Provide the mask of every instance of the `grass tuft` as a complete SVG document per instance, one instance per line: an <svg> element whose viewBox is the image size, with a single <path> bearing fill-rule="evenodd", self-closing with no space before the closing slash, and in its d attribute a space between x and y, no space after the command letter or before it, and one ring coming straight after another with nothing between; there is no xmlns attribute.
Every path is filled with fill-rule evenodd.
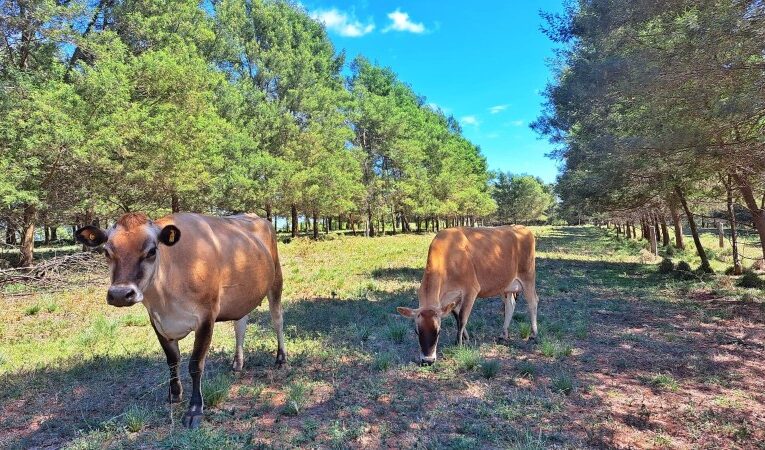
<svg viewBox="0 0 765 450"><path fill-rule="evenodd" d="M403 323L399 322L395 322L388 326L387 333L388 337L395 343L403 343L406 337L409 327Z"/></svg>
<svg viewBox="0 0 765 450"><path fill-rule="evenodd" d="M42 308L40 304L34 304L24 309L24 314L27 316L33 316L39 313Z"/></svg>
<svg viewBox="0 0 765 450"><path fill-rule="evenodd" d="M456 348L450 352L450 356L454 359L458 369L467 371L471 371L478 367L481 362L481 358L478 349L465 346L461 346Z"/></svg>
<svg viewBox="0 0 765 450"><path fill-rule="evenodd" d="M531 331L532 331L530 323L522 322L518 325L519 334L521 339L526 340L531 336Z"/></svg>
<svg viewBox="0 0 765 450"><path fill-rule="evenodd" d="M565 395L569 395L574 389L574 384L573 380L569 374L561 373L554 378L551 383L551 388L554 392L561 393Z"/></svg>
<svg viewBox="0 0 765 450"><path fill-rule="evenodd" d="M385 371L391 367L395 359L395 355L390 352L383 352L375 355L373 363L373 368L378 371Z"/></svg>
<svg viewBox="0 0 765 450"><path fill-rule="evenodd" d="M532 362L523 360L519 362L516 366L517 370L522 377L533 378L536 374L536 368Z"/></svg>
<svg viewBox="0 0 765 450"><path fill-rule="evenodd" d="M758 274L751 270L746 270L743 274L738 283L738 287L749 288L755 288L762 289L765 285L765 284Z"/></svg>
<svg viewBox="0 0 765 450"><path fill-rule="evenodd" d="M223 403L228 397L233 381L229 375L224 373L220 373L202 382L202 391L204 400L206 405L212 407L216 407Z"/></svg>
<svg viewBox="0 0 765 450"><path fill-rule="evenodd" d="M561 358L570 356L573 350L571 346L558 340L548 339L543 339L540 345L540 350L543 355L547 357L557 358Z"/></svg>
<svg viewBox="0 0 765 450"><path fill-rule="evenodd" d="M500 362L497 360L486 360L481 363L481 372L484 378L490 379L495 377L499 373L501 366Z"/></svg>
<svg viewBox="0 0 765 450"><path fill-rule="evenodd" d="M126 430L133 433L136 433L142 430L151 419L151 412L145 408L139 406L133 405L124 413L123 422Z"/></svg>
<svg viewBox="0 0 765 450"><path fill-rule="evenodd" d="M286 403L284 409L284 413L287 415L298 415L300 412L307 402L307 397L310 390L309 384L301 380L294 380L287 386L286 399Z"/></svg>

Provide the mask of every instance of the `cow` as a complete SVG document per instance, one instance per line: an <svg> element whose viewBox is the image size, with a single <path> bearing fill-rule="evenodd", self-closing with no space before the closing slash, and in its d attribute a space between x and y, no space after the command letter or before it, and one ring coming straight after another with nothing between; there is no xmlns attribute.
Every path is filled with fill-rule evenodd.
<svg viewBox="0 0 765 450"><path fill-rule="evenodd" d="M169 402L179 402L182 398L182 386L179 379L180 352L177 342L194 330L195 338L189 364L189 372L192 379L192 391L188 409L183 418L183 424L190 428L198 428L204 415L201 383L206 355L212 339L214 323L224 321L235 321L236 348L232 368L238 372L243 366L243 346L248 316L267 296L278 345L275 363L280 367L286 360L283 332L283 313L281 304L282 278L274 230L270 222L255 215L246 214L226 217L213 217L189 213L173 214L155 221L140 213L129 213L120 217L108 231L94 226L86 226L76 231L76 240L89 247L102 247L109 265L111 281L106 300L111 306L126 307L141 303L145 306L157 338L166 356L170 371Z"/></svg>
<svg viewBox="0 0 765 450"><path fill-rule="evenodd" d="M398 306L397 311L403 316L414 320L420 348L420 362L426 366L435 363L438 340L441 330L441 320L451 312L456 319L457 329L457 345L463 345L463 339L469 339L466 327L476 297L486 298L502 295L504 303L503 339L509 339L508 329L514 312L516 296L522 292L527 302L532 331L531 338L536 338L538 297L536 291L535 252L535 237L527 227L516 225L488 228L461 227L444 229L436 235L430 245L425 269L418 293L419 307L415 309Z"/></svg>

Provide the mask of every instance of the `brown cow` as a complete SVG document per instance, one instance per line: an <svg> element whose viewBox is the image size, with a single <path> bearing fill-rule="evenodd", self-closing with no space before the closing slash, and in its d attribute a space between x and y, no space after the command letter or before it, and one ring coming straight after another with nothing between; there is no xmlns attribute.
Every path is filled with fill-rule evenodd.
<svg viewBox="0 0 765 450"><path fill-rule="evenodd" d="M194 428L200 425L203 414L201 380L215 322L235 320L236 350L233 365L234 370L241 370L243 363L243 342L249 313L261 304L264 295L268 297L271 316L278 343L276 362L278 366L286 361L283 334L283 316L281 303L282 277L274 231L271 223L252 214L218 218L194 214L174 214L153 222L143 214L130 213L123 216L107 231L89 225L77 231L76 238L90 248L102 245L110 267L111 283L107 295L107 304L120 307L144 303L160 344L164 350L171 373L169 402L181 401L182 389L178 372L180 357L178 341L194 330L195 338L189 366L192 383L192 393L188 409L183 418L183 425Z"/></svg>
<svg viewBox="0 0 765 450"><path fill-rule="evenodd" d="M414 309L402 307L397 308L398 312L406 317L414 319L421 352L420 358L423 364L432 364L436 359L436 350L441 327L441 318L452 312L457 322L457 343L462 346L463 338L468 339L466 325L476 298L503 295L505 308L504 315L503 338L508 339L508 329L514 312L516 295L522 291L526 299L530 317L533 337L537 335L537 310L538 298L535 284L535 239L533 233L525 227L516 225L491 228L448 228L439 232L430 245L426 267L418 294L420 308Z"/></svg>

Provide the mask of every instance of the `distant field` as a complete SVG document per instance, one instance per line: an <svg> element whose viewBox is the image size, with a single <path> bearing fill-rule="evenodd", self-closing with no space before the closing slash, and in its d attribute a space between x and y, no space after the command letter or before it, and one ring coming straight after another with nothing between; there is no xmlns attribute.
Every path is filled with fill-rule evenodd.
<svg viewBox="0 0 765 450"><path fill-rule="evenodd" d="M285 282L285 326L289 364L280 370L272 367L276 345L265 305L253 313L245 345L245 370L237 376L228 370L235 338L231 324L217 325L204 381L208 415L202 429L190 432L179 428L185 406L165 404L168 369L143 307L115 309L105 304L106 270L87 275L98 282L89 287L67 287L64 292L23 295L29 287L18 285L5 287L0 323L0 447L21 448L348 448L573 448L610 446L644 448L755 448L765 443L765 393L760 389L765 372L765 310L762 290L737 288L735 279L721 276L701 280L658 274L655 262L645 263L644 243L617 239L612 232L592 227L538 227L538 274L540 298L540 340L534 343L525 340L529 327L523 300L518 306L509 344L499 340L503 310L498 299L478 300L468 325L471 341L466 348L456 349L454 320L446 318L439 362L424 369L411 362L418 352L412 325L394 312L397 305L413 306L431 234L390 236L381 238L337 237L318 242L301 239L280 246ZM713 267L720 272L730 265L728 249L716 250L716 237L705 234L704 245L714 250ZM676 256L697 265L689 238L689 250ZM186 358L192 342L191 336L181 342ZM183 376L187 394L190 389L184 359ZM756 258L757 248L749 247L746 254Z"/></svg>

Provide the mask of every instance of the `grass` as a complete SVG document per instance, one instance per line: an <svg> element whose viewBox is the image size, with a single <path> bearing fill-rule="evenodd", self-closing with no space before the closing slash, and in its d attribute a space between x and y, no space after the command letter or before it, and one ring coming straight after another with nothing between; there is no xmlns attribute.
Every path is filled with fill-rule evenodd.
<svg viewBox="0 0 765 450"><path fill-rule="evenodd" d="M229 396L230 390L232 386L232 379L230 375L224 373L220 373L210 377L206 377L202 385L202 392L205 405L214 408L222 404Z"/></svg>
<svg viewBox="0 0 765 450"><path fill-rule="evenodd" d="M481 372L484 378L490 379L496 377L501 369L501 365L500 361L496 360L486 360L481 363Z"/></svg>
<svg viewBox="0 0 765 450"><path fill-rule="evenodd" d="M191 391L187 365L194 334L181 341L184 402L171 408L166 403L168 369L143 305L115 309L105 304L106 270L104 266L52 295L19 283L0 287L4 307L0 314L0 375L4 383L0 404L3 420L0 447L105 448L411 448L549 448L627 447L639 441L653 446L750 448L765 440L765 431L741 418L758 417L763 409L757 389L757 364L747 363L754 345L764 345L758 334L765 322L762 290L738 287L739 277L659 274L658 260L640 263L645 241L628 240L596 227L536 227L540 342L527 341L531 331L521 294L510 340L498 339L502 326L501 299L478 299L468 323L470 341L458 349L453 317L443 318L438 363L424 368L411 362L420 354L412 323L395 313L396 306L416 307L418 286L432 234L390 236L372 239L337 235L315 243L301 237L279 245L284 281L285 330L288 364L279 370L272 365L276 346L266 302L251 314L245 345L245 369L236 375L229 372L235 337L231 323L217 323L203 381L206 414L202 429L189 432L178 427ZM704 234L701 241L715 253L712 265L718 274L731 265L729 249L716 249L716 236ZM693 270L700 264L691 249L665 255ZM640 415L644 409L650 413L649 427L626 426L620 418ZM585 426L567 427L573 421Z"/></svg>
<svg viewBox="0 0 765 450"><path fill-rule="evenodd" d="M481 357L478 349L466 346L452 348L449 354L450 358L453 360L457 369L465 371L471 371L477 368L481 363Z"/></svg>
<svg viewBox="0 0 765 450"><path fill-rule="evenodd" d="M562 358L571 356L573 350L570 345L553 338L544 338L539 347L541 354L547 357L554 358Z"/></svg>

